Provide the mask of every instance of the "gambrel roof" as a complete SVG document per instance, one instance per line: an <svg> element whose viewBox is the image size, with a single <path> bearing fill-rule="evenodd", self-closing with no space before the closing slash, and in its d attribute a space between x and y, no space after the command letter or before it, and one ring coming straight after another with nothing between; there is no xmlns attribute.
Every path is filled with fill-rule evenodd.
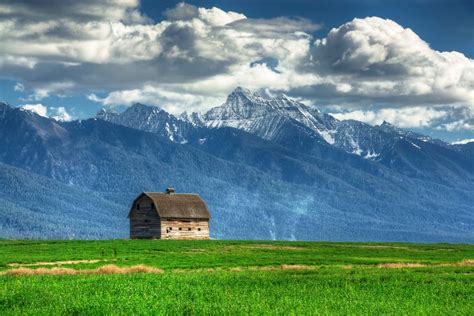
<svg viewBox="0 0 474 316"><path fill-rule="evenodd" d="M152 200L158 215L162 218L192 219L210 219L210 214L206 204L198 194L182 194L172 193L150 192L143 192L135 199L130 210L129 217L131 212L134 208L136 203L141 197L146 196Z"/></svg>

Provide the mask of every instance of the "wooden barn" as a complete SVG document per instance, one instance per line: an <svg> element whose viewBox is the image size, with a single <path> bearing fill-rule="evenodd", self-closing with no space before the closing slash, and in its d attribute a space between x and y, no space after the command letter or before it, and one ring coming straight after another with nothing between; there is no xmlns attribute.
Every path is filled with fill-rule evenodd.
<svg viewBox="0 0 474 316"><path fill-rule="evenodd" d="M173 188L168 188L165 193L159 192L143 192L134 200L128 216L130 220L130 238L135 239L209 239L209 226L210 214L206 204L198 194L177 194Z"/></svg>

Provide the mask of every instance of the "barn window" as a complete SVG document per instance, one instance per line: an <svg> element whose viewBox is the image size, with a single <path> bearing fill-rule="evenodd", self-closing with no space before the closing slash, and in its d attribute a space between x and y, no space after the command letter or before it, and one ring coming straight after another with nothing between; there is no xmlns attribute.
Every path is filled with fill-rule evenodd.
<svg viewBox="0 0 474 316"><path fill-rule="evenodd" d="M137 203L137 210L140 210L140 205L141 204Z"/></svg>
<svg viewBox="0 0 474 316"><path fill-rule="evenodd" d="M191 231L191 228L188 228L188 231Z"/></svg>
<svg viewBox="0 0 474 316"><path fill-rule="evenodd" d="M154 203L151 203L151 209L155 209Z"/></svg>

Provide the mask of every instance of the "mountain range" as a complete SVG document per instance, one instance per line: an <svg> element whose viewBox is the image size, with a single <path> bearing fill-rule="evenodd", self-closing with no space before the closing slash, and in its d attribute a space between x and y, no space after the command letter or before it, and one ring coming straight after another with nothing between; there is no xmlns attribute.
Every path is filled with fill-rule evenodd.
<svg viewBox="0 0 474 316"><path fill-rule="evenodd" d="M197 192L207 201L212 214L211 236L215 238L255 239L459 242L474 242L474 143L454 145L384 123L376 127L354 120L340 121L330 115L284 96L263 96L240 87L234 90L223 104L204 113L185 113L175 116L156 106L135 104L120 114L103 108L95 118L62 123L0 102L0 218L1 238L124 238L128 236L127 208L140 191L161 191L171 184L180 192Z"/></svg>

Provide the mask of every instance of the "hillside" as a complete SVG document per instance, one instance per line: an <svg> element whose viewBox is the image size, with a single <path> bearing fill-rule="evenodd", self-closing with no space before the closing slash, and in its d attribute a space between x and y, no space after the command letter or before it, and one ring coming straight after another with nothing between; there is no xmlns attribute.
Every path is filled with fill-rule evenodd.
<svg viewBox="0 0 474 316"><path fill-rule="evenodd" d="M216 238L255 239L465 242L474 242L474 166L468 147L454 146L385 124L374 127L355 121L339 121L328 115L284 97L265 99L240 88L233 92L226 103L206 114L193 113L176 117L156 107L137 104L120 114L102 110L95 119L61 122L3 104L0 132L0 178L3 182L0 198L6 202L0 212L1 237L46 238L122 238L128 236L127 214L130 203L140 191L161 191L168 186L175 186L179 192L198 192L208 203L212 214L211 237Z"/></svg>

